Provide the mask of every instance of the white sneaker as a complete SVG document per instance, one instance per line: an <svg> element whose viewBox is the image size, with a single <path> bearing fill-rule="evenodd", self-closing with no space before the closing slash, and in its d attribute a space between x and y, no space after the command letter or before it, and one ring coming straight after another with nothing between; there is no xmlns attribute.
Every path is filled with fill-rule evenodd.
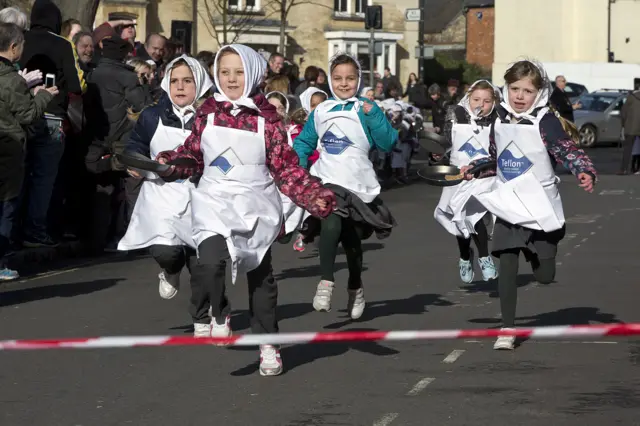
<svg viewBox="0 0 640 426"><path fill-rule="evenodd" d="M355 290L348 290L348 296L349 294L347 309L349 311L351 318L355 320L360 318L362 316L365 306L365 302L363 288Z"/></svg>
<svg viewBox="0 0 640 426"><path fill-rule="evenodd" d="M317 287L316 293L313 299L313 306L316 311L324 311L329 312L331 309L331 299L334 283L330 281L321 280Z"/></svg>
<svg viewBox="0 0 640 426"><path fill-rule="evenodd" d="M230 316L227 316L223 324L218 324L215 318L212 318L211 325L210 336L218 338L231 337L232 335L232 331L230 327ZM224 347L224 344L219 345Z"/></svg>
<svg viewBox="0 0 640 426"><path fill-rule="evenodd" d="M174 284L168 281L167 277L164 271L158 275L159 281L159 292L160 296L164 299L171 299L176 296L180 283L179 279L180 279L179 275L180 274L176 275L176 279Z"/></svg>
<svg viewBox="0 0 640 426"><path fill-rule="evenodd" d="M195 338L206 337L210 337L211 329L211 325L209 324L194 323L194 336Z"/></svg>
<svg viewBox="0 0 640 426"><path fill-rule="evenodd" d="M259 371L261 376L275 376L280 375L283 371L283 365L279 349L271 345L260 345L260 364Z"/></svg>
<svg viewBox="0 0 640 426"><path fill-rule="evenodd" d="M498 272L496 267L491 256L484 257L478 258L478 263L481 269L484 281L489 281L498 278Z"/></svg>
<svg viewBox="0 0 640 426"><path fill-rule="evenodd" d="M499 336L496 341L493 347L494 350L513 350L516 338L515 336L511 335L507 335L505 336ZM503 328L500 330L509 331L515 331L515 328Z"/></svg>

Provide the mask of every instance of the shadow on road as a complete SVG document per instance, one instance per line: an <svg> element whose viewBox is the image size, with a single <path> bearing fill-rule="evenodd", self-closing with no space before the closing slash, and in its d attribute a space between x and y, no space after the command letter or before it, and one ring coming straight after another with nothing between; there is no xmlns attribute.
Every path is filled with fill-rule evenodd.
<svg viewBox="0 0 640 426"><path fill-rule="evenodd" d="M362 243L363 252L371 251L375 251L383 249L385 245L381 243L377 243L371 242L373 243ZM304 256L299 257L299 259L304 260L312 259L318 257L319 255L318 249L315 247L310 251L311 245L308 245ZM338 255L344 255L345 253L343 247L339 245L338 251Z"/></svg>
<svg viewBox="0 0 640 426"><path fill-rule="evenodd" d="M624 323L613 314L605 313L601 312L599 308L593 307L573 307L540 314L534 316L520 317L516 317L516 327L536 327L566 325L585 325L597 323L603 324ZM469 319L470 323L487 324L500 324L502 319L490 318Z"/></svg>
<svg viewBox="0 0 640 426"><path fill-rule="evenodd" d="M74 283L68 284L59 284L8 291L0 293L0 307L4 307L42 300L61 297L65 298L88 294L98 291L101 291L114 286L120 281L125 281L124 277L123 278L108 279Z"/></svg>
<svg viewBox="0 0 640 426"><path fill-rule="evenodd" d="M353 323L362 322L394 315L418 315L427 312L428 306L453 306L452 302L442 298L442 295L436 294L421 294L412 296L406 299L397 299L380 301L368 302L361 318L357 320L352 320L348 315L346 309L339 311L345 313L345 320L326 325L324 329L338 329Z"/></svg>
<svg viewBox="0 0 640 426"><path fill-rule="evenodd" d="M275 280L281 281L298 278L317 277L319 282L321 273L319 263L314 265L306 266L294 268L285 269L278 273L274 274ZM334 272L336 272L347 268L347 262L336 262L334 268ZM366 271L369 269L363 264L362 272Z"/></svg>
<svg viewBox="0 0 640 426"><path fill-rule="evenodd" d="M311 363L319 359L344 355L346 353L351 350L355 350L377 356L389 356L398 354L399 351L383 346L375 342L363 342L359 343L340 343L318 344L304 344L281 348L281 353L285 367L285 374L300 366ZM259 362L254 362L231 373L232 376L245 376L254 374L259 366ZM358 331L376 331L378 330L367 328L354 328L343 331L355 332Z"/></svg>
<svg viewBox="0 0 640 426"><path fill-rule="evenodd" d="M489 298L499 298L498 287L498 280L491 280L489 281L475 281L468 285L459 287L469 293L488 293ZM532 283L537 282L533 274L523 274L517 276L517 288L524 287Z"/></svg>

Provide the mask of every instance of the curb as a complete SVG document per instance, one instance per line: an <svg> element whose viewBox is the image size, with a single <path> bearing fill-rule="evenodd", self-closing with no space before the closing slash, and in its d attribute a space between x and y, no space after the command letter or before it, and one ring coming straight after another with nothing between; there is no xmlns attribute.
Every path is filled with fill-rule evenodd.
<svg viewBox="0 0 640 426"><path fill-rule="evenodd" d="M35 272L39 272L56 262L63 260L74 258L87 257L89 252L81 241L74 241L72 242L62 242L58 247L27 248L18 251L13 255L7 258L7 266L12 269L16 270L22 275L26 275Z"/></svg>

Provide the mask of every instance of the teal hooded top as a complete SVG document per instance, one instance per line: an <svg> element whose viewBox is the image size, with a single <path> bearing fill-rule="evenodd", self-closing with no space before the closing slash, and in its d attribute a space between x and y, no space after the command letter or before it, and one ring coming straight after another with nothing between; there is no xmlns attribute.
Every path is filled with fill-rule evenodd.
<svg viewBox="0 0 640 426"><path fill-rule="evenodd" d="M365 98L358 98L363 101L374 105L369 114L365 114L363 108L360 108L357 113L371 147L376 148L384 152L390 152L398 137L398 132L391 125L384 113L376 104ZM300 165L306 168L308 167L308 158L317 147L319 136L316 130L315 123L315 110L310 113L310 115L302 131L294 140L293 147L300 159ZM342 105L337 105L328 112L340 111L353 109L355 102L349 102Z"/></svg>

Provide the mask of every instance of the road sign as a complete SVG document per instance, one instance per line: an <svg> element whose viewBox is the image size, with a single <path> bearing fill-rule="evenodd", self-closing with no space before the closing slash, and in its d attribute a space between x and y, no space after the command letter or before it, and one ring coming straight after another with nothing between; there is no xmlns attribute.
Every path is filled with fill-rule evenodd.
<svg viewBox="0 0 640 426"><path fill-rule="evenodd" d="M408 21L412 22L416 21L420 21L421 17L421 11L418 7L413 9L406 9L405 14L405 20Z"/></svg>
<svg viewBox="0 0 640 426"><path fill-rule="evenodd" d="M421 56L420 53L420 46L416 46L415 51L415 57L418 58L430 59L434 58L434 47L432 46L423 46L423 51Z"/></svg>

